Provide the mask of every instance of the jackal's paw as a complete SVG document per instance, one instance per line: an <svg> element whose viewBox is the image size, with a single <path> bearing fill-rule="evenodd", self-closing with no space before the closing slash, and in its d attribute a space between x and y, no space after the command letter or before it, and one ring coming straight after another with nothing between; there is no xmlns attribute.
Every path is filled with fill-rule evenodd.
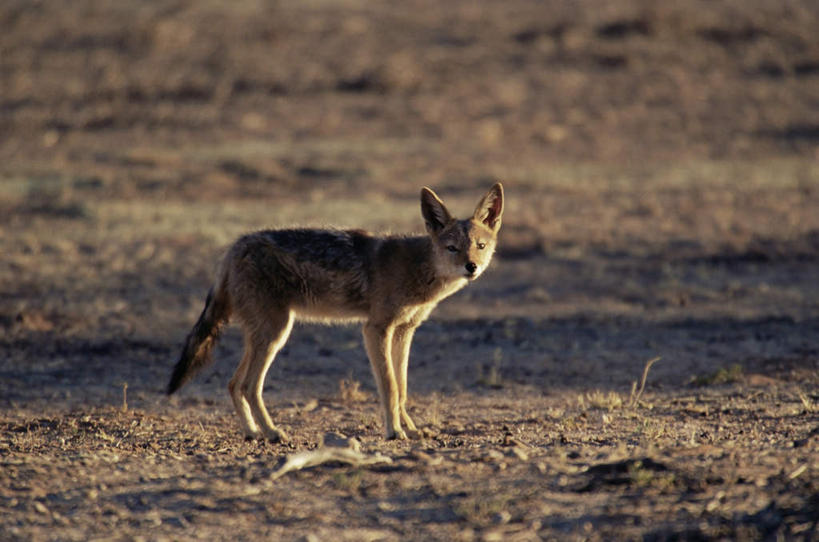
<svg viewBox="0 0 819 542"><path fill-rule="evenodd" d="M434 438L437 434L437 433L425 427L424 428L418 429L408 430L407 433L410 439L415 440L422 440Z"/></svg>
<svg viewBox="0 0 819 542"><path fill-rule="evenodd" d="M287 435L282 431L278 429L274 430L264 430L264 438L268 441L272 443L286 443L289 439Z"/></svg>
<svg viewBox="0 0 819 542"><path fill-rule="evenodd" d="M408 438L407 433L402 429L395 431L389 431L386 436L386 440L407 440Z"/></svg>
<svg viewBox="0 0 819 542"><path fill-rule="evenodd" d="M253 432L249 431L245 431L244 434L244 439L246 442L250 442L259 439L261 436L261 432L257 431Z"/></svg>

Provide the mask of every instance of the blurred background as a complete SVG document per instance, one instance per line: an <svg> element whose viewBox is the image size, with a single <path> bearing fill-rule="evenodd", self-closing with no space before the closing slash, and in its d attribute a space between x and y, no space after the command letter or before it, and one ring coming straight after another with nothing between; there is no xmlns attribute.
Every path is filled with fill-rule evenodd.
<svg viewBox="0 0 819 542"><path fill-rule="evenodd" d="M624 367L623 383L652 355L669 355L678 362L655 368L662 383L715 366L737 363L785 372L814 370L819 342L819 281L815 280L819 245L819 7L814 0L634 1L383 2L359 1L4 1L0 6L0 326L9 398L35 374L60 397L68 382L95 382L97 367L113 365L140 380L163 382L182 339L198 313L220 252L239 234L257 228L328 224L394 231L421 231L418 188L432 185L458 215L466 215L492 181L504 180L508 199L497 262L483 280L442 306L421 343L435 344L436 324L469 338L488 326L478 359L495 360L492 348L510 346L503 370L508 377L574 385L602 364ZM347 352L358 331L307 331L320 351ZM456 371L465 354L452 351L454 382L470 378ZM356 369L369 382L362 351L352 351ZM228 335L225 348L238 356L238 338ZM433 371L421 389L438 385Z"/></svg>
<svg viewBox="0 0 819 542"><path fill-rule="evenodd" d="M0 0L0 500L5 540L171 539L360 540L687 540L808 540L817 529L819 381L819 6L817 0L627 0L465 1L295 0ZM354 227L379 232L422 232L419 188L431 185L456 216L467 216L495 180L504 181L506 200L498 252L481 279L442 303L415 335L410 367L409 411L433 437L420 442L383 442L375 389L358 328L298 325L267 376L264 399L299 451L314 448L326 431L341 431L394 458L386 468L321 468L272 483L268 476L288 446L241 439L226 387L243 347L236 326L226 330L211 366L170 399L163 392L185 336L198 316L220 255L237 236L251 230L297 225ZM645 395L633 391L644 373Z"/></svg>

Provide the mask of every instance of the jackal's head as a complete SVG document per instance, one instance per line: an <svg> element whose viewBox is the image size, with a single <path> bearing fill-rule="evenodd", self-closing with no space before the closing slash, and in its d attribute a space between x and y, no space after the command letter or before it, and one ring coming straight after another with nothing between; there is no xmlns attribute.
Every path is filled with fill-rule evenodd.
<svg viewBox="0 0 819 542"><path fill-rule="evenodd" d="M496 183L478 204L472 217L462 220L453 218L441 200L430 188L423 188L421 194L421 207L427 230L432 240L433 252L437 273L443 278L458 278L475 279L484 271L489 264L495 249L503 208L503 191L501 183Z"/></svg>

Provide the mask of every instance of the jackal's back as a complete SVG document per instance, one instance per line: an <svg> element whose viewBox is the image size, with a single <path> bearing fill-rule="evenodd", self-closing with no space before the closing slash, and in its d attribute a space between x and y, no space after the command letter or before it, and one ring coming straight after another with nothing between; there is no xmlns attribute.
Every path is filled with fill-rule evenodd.
<svg viewBox="0 0 819 542"><path fill-rule="evenodd" d="M370 268L373 254L379 241L365 232L356 230L285 229L260 231L240 238L228 254L228 264L231 269L231 296L237 299L236 308L258 305L262 301L265 305L282 306L292 309L304 318L359 318L369 310Z"/></svg>
<svg viewBox="0 0 819 542"><path fill-rule="evenodd" d="M284 229L286 230L266 230L256 234L262 241L270 244L283 257L303 266L308 265L327 272L366 274L366 262L373 247L374 237L360 230Z"/></svg>

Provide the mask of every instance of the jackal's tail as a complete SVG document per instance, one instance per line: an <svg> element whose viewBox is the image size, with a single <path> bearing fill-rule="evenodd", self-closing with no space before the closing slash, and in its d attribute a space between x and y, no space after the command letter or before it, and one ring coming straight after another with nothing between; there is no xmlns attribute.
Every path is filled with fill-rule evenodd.
<svg viewBox="0 0 819 542"><path fill-rule="evenodd" d="M231 310L223 272L222 276L210 290L207 297L203 311L187 337L179 360L174 368L167 390L169 395L175 392L199 372L211 363L211 351L218 339L222 328L229 318Z"/></svg>

